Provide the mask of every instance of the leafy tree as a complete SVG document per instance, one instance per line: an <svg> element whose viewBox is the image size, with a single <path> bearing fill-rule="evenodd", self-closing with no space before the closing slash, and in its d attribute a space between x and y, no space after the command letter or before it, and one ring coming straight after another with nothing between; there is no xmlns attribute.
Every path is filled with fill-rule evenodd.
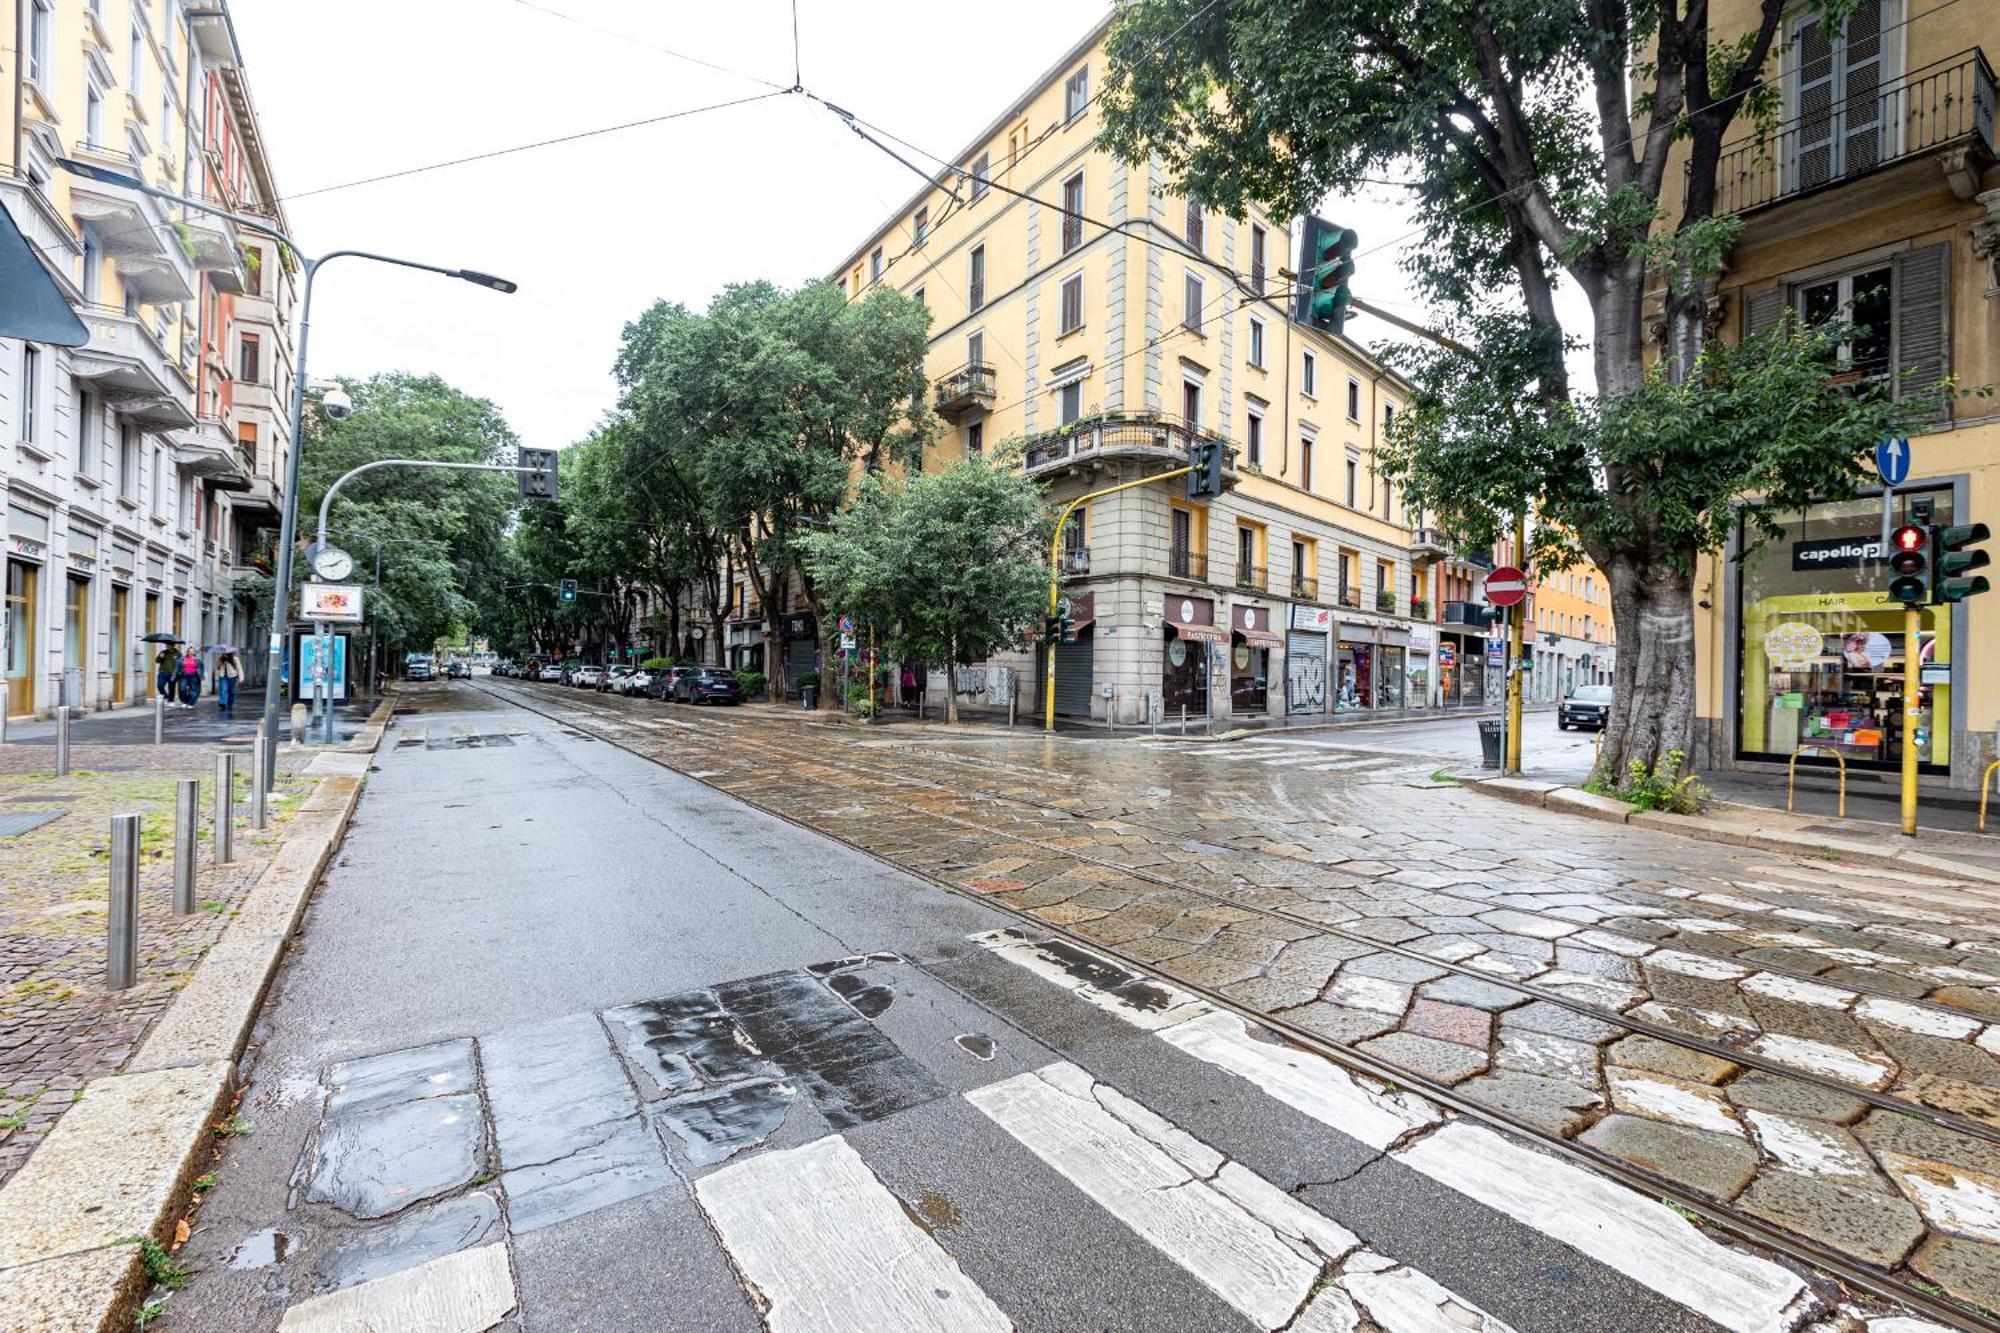
<svg viewBox="0 0 2000 1333"><path fill-rule="evenodd" d="M357 570L371 577L378 550L381 558L382 583L372 590L369 609L385 650L428 649L437 638L482 621L481 606L501 600L506 568L505 532L516 502L514 481L508 474L420 469L381 469L342 486L330 513L330 538L356 556ZM464 394L437 377L392 373L345 384L354 402L354 414L341 421L311 417L300 469L301 537L315 530L319 503L329 485L355 466L384 457L512 464L517 440L491 402Z"/></svg>
<svg viewBox="0 0 2000 1333"><path fill-rule="evenodd" d="M1707 344L1713 280L1740 228L1716 214L1721 143L1733 125L1771 122L1779 100L1765 72L1793 0L1753 0L1741 35L1713 31L1708 4L1642 0L1471 0L1455 6L1392 0L1279 0L1219 5L1200 0L1133 0L1113 28L1104 144L1135 163L1157 154L1180 190L1239 216L1251 201L1299 214L1381 175L1416 176L1417 242L1406 267L1416 291L1454 312L1473 360L1426 352L1409 357L1424 394L1395 455L1410 500L1448 512L1475 545L1531 504L1545 561L1578 547L1606 572L1620 641L1614 705L1597 771L1617 782L1635 759L1651 771L1671 749L1691 751L1694 715L1693 579L1698 556L1717 547L1744 492L1759 489L1778 506L1851 492L1863 453L1889 428L1901 433L1938 405L1927 386L1836 388L1811 351L1770 345L1738 355ZM1573 392L1561 355L1578 331L1563 328L1553 294L1566 279L1588 299L1597 400ZM1648 281L1664 290L1667 369L1650 371ZM1838 22L1858 0L1806 0L1805 11Z"/></svg>
<svg viewBox="0 0 2000 1333"><path fill-rule="evenodd" d="M908 657L946 664L950 683L947 720L957 722L957 668L984 660L995 650L1021 642L1039 622L1046 605L1047 574L1045 550L1051 526L1041 489L1015 467L974 457L897 483L872 472L864 478L854 503L835 519L830 529L801 537L808 570L832 606L887 628L891 646Z"/></svg>

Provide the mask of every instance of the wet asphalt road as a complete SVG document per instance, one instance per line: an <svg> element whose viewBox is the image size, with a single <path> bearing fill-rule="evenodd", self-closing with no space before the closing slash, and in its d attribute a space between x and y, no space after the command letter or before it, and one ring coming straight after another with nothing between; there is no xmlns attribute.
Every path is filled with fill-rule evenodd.
<svg viewBox="0 0 2000 1333"><path fill-rule="evenodd" d="M487 694L445 684L413 691L383 746L357 817L267 1003L247 1069L241 1117L252 1132L226 1140L183 1258L197 1273L155 1328L272 1330L301 1301L473 1245L504 1245L515 1307L500 1328L728 1330L773 1328L1279 1329L1300 1302L1340 1285L1389 1328L1432 1326L1384 1312L1421 1306L1448 1326L1582 1331L1712 1329L1710 1320L1534 1229L1464 1196L1146 1030L1157 991L1086 1004L1067 988L1087 976L1112 993L1123 980L1058 957L1043 976L974 939L1014 921ZM1186 1185L1205 1199L1216 1171L1177 1130L1271 1183L1246 1228L1301 1203L1352 1233L1360 1249L1341 1254L1279 1237L1276 1256L1233 1258L1217 1216L1198 1215L1193 1249L1173 1241L1184 1224L1101 1178L1109 1139L1065 1157L1056 1113L1039 1114L1035 1075L1071 1065L1117 1118L1084 1103L1135 1152L1125 1174L1188 1160ZM917 1273L923 1318L872 1301ZM814 1171L859 1173L865 1188L809 1190ZM1394 1277L1415 1304L1361 1299ZM782 1166L761 1183L743 1169L763 1159ZM782 1211L792 1184L808 1221Z"/></svg>

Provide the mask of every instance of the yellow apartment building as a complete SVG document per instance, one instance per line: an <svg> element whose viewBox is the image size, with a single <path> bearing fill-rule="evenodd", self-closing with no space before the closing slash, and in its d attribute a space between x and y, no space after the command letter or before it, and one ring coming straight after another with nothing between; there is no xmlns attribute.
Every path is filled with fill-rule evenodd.
<svg viewBox="0 0 2000 1333"><path fill-rule="evenodd" d="M1615 664L1616 638L1607 583L1598 567L1586 562L1564 569L1537 573L1532 594L1531 625L1535 647L1528 699L1544 703L1557 702L1577 687L1611 684Z"/></svg>
<svg viewBox="0 0 2000 1333"><path fill-rule="evenodd" d="M1841 372L1857 379L1913 373L1920 382L1950 374L1964 387L2000 384L2000 180L1995 179L1995 81L1987 43L2000 41L2000 10L1990 4L1929 5L1917 0L1867 0L1844 26L1793 15L1766 73L1781 89L1780 126L1763 139L1747 127L1721 158L1720 209L1743 219L1743 232L1712 297L1712 318L1728 338L1768 328L1787 310L1806 320L1839 319L1853 326ZM1784 537L1757 548L1739 530L1723 557L1704 561L1697 587L1699 762L1712 767L1781 763L1803 744L1837 750L1852 768L1890 770L1913 740L1927 782L1971 787L1992 755L2000 708L2000 592L1924 612L1918 644L1904 642L1902 612L1887 600L1880 487L1852 501L1821 504L1782 518ZM1927 503L1938 522L2000 521L2000 419L1992 399L1959 400L1912 441L1912 474L1890 501L1896 525ZM1920 654L1922 717L1913 737L1903 736L1903 669L1911 651ZM1755 20L1752 0L1718 0L1712 10L1719 41Z"/></svg>
<svg viewBox="0 0 2000 1333"><path fill-rule="evenodd" d="M1023 467L1046 486L1051 504L1184 465L1191 442L1216 439L1226 447L1231 490L1214 502L1189 502L1180 478L1138 488L1080 506L1066 533L1062 566L1079 640L1060 648L1055 669L1058 712L1128 724L1190 716L1259 716L1427 706L1438 689L1426 573L1444 548L1412 549L1412 519L1374 463L1379 434L1410 388L1354 344L1291 318L1292 221L1255 211L1239 222L1172 195L1158 165L1132 167L1095 148L1107 15L957 157L966 174L942 173L857 246L833 274L852 297L883 283L920 300L934 313L927 368L945 430L926 458L934 464L1020 442ZM1027 649L996 660L1040 700L1040 654ZM798 615L792 668L811 669L811 616Z"/></svg>

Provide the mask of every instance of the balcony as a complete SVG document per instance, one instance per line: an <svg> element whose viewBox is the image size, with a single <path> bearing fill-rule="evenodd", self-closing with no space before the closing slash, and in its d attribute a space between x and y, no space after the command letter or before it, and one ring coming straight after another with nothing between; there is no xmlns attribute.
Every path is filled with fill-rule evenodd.
<svg viewBox="0 0 2000 1333"><path fill-rule="evenodd" d="M1446 558L1451 554L1452 543L1442 529L1433 527L1423 527L1414 530L1411 543L1411 553L1414 560L1425 564Z"/></svg>
<svg viewBox="0 0 2000 1333"><path fill-rule="evenodd" d="M1377 611L1384 614L1395 614L1397 607L1397 595L1393 589L1379 589L1376 601Z"/></svg>
<svg viewBox="0 0 2000 1333"><path fill-rule="evenodd" d="M1492 610L1481 603L1461 601L1448 601L1443 604L1442 623L1476 629L1486 629L1492 622Z"/></svg>
<svg viewBox="0 0 2000 1333"><path fill-rule="evenodd" d="M1179 418L1160 413L1104 413L1027 439L1024 467L1029 476L1047 476L1069 471L1097 470L1107 463L1118 461L1156 462L1171 468L1186 467L1191 446L1197 442L1222 445L1224 484L1236 481L1236 448L1223 438Z"/></svg>
<svg viewBox="0 0 2000 1333"><path fill-rule="evenodd" d="M169 304L190 299L194 292L189 263L175 230L152 198L129 189L78 175L71 178L71 208L77 219L88 225L117 265L121 281L141 301L148 304ZM141 175L138 165L128 153L88 143L77 148L77 158L135 177Z"/></svg>
<svg viewBox="0 0 2000 1333"><path fill-rule="evenodd" d="M1265 567L1253 565L1239 561L1235 573L1234 586L1239 589L1262 592L1268 589L1268 575Z"/></svg>
<svg viewBox="0 0 2000 1333"><path fill-rule="evenodd" d="M209 215L195 214L186 220L173 224L185 256L195 271L208 273L216 290L230 294L241 294L247 287L248 269L234 225L225 219Z"/></svg>
<svg viewBox="0 0 2000 1333"><path fill-rule="evenodd" d="M1306 601L1318 601L1319 582L1315 577L1295 576L1292 581L1292 594L1295 599Z"/></svg>
<svg viewBox="0 0 2000 1333"><path fill-rule="evenodd" d="M1356 586L1343 586L1338 590L1337 603L1342 609L1358 610L1361 604L1360 595L1360 589Z"/></svg>
<svg viewBox="0 0 2000 1333"><path fill-rule="evenodd" d="M994 366L982 363L969 363L952 371L935 382L934 408L939 415L955 422L974 410L991 410L997 393L997 376Z"/></svg>
<svg viewBox="0 0 2000 1333"><path fill-rule="evenodd" d="M253 468L247 486L231 495L231 509L233 514L255 528L274 528L279 525L281 517L280 491L277 483L268 477L257 475Z"/></svg>
<svg viewBox="0 0 2000 1333"><path fill-rule="evenodd" d="M1428 600L1424 598L1413 598L1410 605L1410 615L1412 619L1419 621L1429 621L1431 611Z"/></svg>
<svg viewBox="0 0 2000 1333"><path fill-rule="evenodd" d="M255 468L245 466L242 452L220 418L202 416L189 428L175 433L171 438L175 463L206 482L212 490L234 490L247 485Z"/></svg>
<svg viewBox="0 0 2000 1333"><path fill-rule="evenodd" d="M1207 577L1206 554L1184 548L1170 547L1168 554L1168 577L1205 583Z"/></svg>
<svg viewBox="0 0 2000 1333"><path fill-rule="evenodd" d="M1091 570L1090 548L1083 546L1064 546L1061 555L1061 570L1066 575L1088 575Z"/></svg>
<svg viewBox="0 0 2000 1333"><path fill-rule="evenodd" d="M151 332L136 317L111 307L85 306L79 312L90 334L88 344L72 353L72 374L89 384L116 413L153 429L180 429L192 425L195 419L179 372Z"/></svg>
<svg viewBox="0 0 2000 1333"><path fill-rule="evenodd" d="M1770 131L1749 136L1723 147L1718 173L1717 214L1746 213L1805 196L1921 158L1937 156L1955 192L1967 200L1978 191L1983 169L1995 162L1995 79L1982 50L1973 48L1804 113Z"/></svg>
<svg viewBox="0 0 2000 1333"><path fill-rule="evenodd" d="M232 23L227 11L221 5L190 7L186 16L189 32L207 67L236 69L241 66L241 57Z"/></svg>

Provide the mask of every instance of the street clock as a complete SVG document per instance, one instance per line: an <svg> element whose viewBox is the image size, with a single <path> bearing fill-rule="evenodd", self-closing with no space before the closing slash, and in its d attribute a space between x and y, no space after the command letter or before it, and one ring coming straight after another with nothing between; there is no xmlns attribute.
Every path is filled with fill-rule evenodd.
<svg viewBox="0 0 2000 1333"><path fill-rule="evenodd" d="M317 576L330 582L341 582L352 574L354 567L353 557L343 550L330 546L318 546L310 554L311 567Z"/></svg>

